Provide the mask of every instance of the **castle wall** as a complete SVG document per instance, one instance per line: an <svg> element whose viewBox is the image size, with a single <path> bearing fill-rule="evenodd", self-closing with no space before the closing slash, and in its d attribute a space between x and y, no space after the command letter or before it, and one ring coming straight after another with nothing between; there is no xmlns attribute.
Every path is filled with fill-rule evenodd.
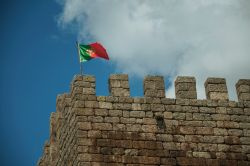
<svg viewBox="0 0 250 166"><path fill-rule="evenodd" d="M57 97L57 108L56 112L51 114L50 127L50 140L45 144L44 153L38 163L39 166L48 165L63 166L76 165L74 166L89 165L158 165L250 165L250 80L240 80L236 85L239 102L228 100L228 93L225 79L221 78L208 78L205 84L205 88L207 99L203 100L197 99L196 82L194 77L177 77L175 84L176 99L165 98L165 89L163 77L157 76L149 76L144 79L144 97L130 97L130 92L128 79L128 75L111 75L109 79L109 86L110 96L95 96L95 78L92 76L76 76L71 83L71 90L69 94L62 94Z"/></svg>

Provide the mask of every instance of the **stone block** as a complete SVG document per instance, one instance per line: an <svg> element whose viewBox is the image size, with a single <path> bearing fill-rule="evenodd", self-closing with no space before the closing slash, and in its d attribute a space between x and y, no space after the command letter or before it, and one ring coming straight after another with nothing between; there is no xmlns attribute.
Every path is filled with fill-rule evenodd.
<svg viewBox="0 0 250 166"><path fill-rule="evenodd" d="M131 110L131 108L132 108L130 103L113 103L113 109L124 110Z"/></svg>
<svg viewBox="0 0 250 166"><path fill-rule="evenodd" d="M88 136L88 131L81 130L77 130L76 133L76 137L78 137L87 138Z"/></svg>
<svg viewBox="0 0 250 166"><path fill-rule="evenodd" d="M194 127L196 131L195 133L198 135L213 135L214 131L215 130L211 127Z"/></svg>
<svg viewBox="0 0 250 166"><path fill-rule="evenodd" d="M120 119L121 123L128 124L133 124L137 121L136 120L135 118L125 118L121 117Z"/></svg>
<svg viewBox="0 0 250 166"><path fill-rule="evenodd" d="M125 131L126 127L126 125L124 124L113 124L113 130L121 131Z"/></svg>
<svg viewBox="0 0 250 166"><path fill-rule="evenodd" d="M202 122L203 126L208 127L216 127L216 125L217 125L215 121L204 121Z"/></svg>
<svg viewBox="0 0 250 166"><path fill-rule="evenodd" d="M166 165L170 165L168 166L172 165L176 165L176 159L172 158L161 158L161 164Z"/></svg>
<svg viewBox="0 0 250 166"><path fill-rule="evenodd" d="M94 115L94 111L93 108L72 108L72 113L73 111L76 115L81 116L86 116L84 115L89 116Z"/></svg>
<svg viewBox="0 0 250 166"><path fill-rule="evenodd" d="M143 111L130 111L130 117L140 118L144 118L145 116L145 112Z"/></svg>
<svg viewBox="0 0 250 166"><path fill-rule="evenodd" d="M87 153L88 151L88 146L78 146L77 148L77 152L82 153Z"/></svg>
<svg viewBox="0 0 250 166"><path fill-rule="evenodd" d="M113 96L117 96L117 97L121 96L126 97L130 96L130 92L129 89L123 88L114 88L110 89L110 94Z"/></svg>
<svg viewBox="0 0 250 166"><path fill-rule="evenodd" d="M231 128L231 129L235 128L239 128L239 123L238 122L226 121L217 121L217 126L220 127Z"/></svg>
<svg viewBox="0 0 250 166"><path fill-rule="evenodd" d="M169 142L173 141L173 136L169 134L157 134L156 136L156 140L165 142Z"/></svg>
<svg viewBox="0 0 250 166"><path fill-rule="evenodd" d="M228 135L233 136L242 136L243 135L243 131L239 129L229 129L228 131Z"/></svg>
<svg viewBox="0 0 250 166"><path fill-rule="evenodd" d="M117 155L123 155L124 153L124 148L112 148L112 154Z"/></svg>
<svg viewBox="0 0 250 166"><path fill-rule="evenodd" d="M104 161L103 165L105 165L106 166L107 164L113 166L117 166L115 165L120 166L121 166L123 165L118 163L122 162L122 156L118 155L104 155ZM96 164L99 165L99 163Z"/></svg>
<svg viewBox="0 0 250 166"><path fill-rule="evenodd" d="M96 130L89 130L87 136L90 138L101 138L102 137L101 132L102 131Z"/></svg>
<svg viewBox="0 0 250 166"><path fill-rule="evenodd" d="M228 134L228 133L227 129L221 128L214 128L214 135L219 136L217 135L227 136Z"/></svg>
<svg viewBox="0 0 250 166"><path fill-rule="evenodd" d="M138 132L142 130L142 126L139 124L126 124L126 129L127 131Z"/></svg>
<svg viewBox="0 0 250 166"><path fill-rule="evenodd" d="M92 161L92 159L91 154L83 153L81 153L77 155L77 160L80 161Z"/></svg>
<svg viewBox="0 0 250 166"><path fill-rule="evenodd" d="M128 75L126 74L111 74L109 78L111 80L126 80L124 81L128 80Z"/></svg>
<svg viewBox="0 0 250 166"><path fill-rule="evenodd" d="M143 149L145 146L145 142L143 141L133 141L132 145L133 143L132 147L138 149Z"/></svg>
<svg viewBox="0 0 250 166"><path fill-rule="evenodd" d="M180 143L170 142L167 142L163 143L163 145L164 149L169 150L180 150Z"/></svg>
<svg viewBox="0 0 250 166"><path fill-rule="evenodd" d="M217 144L212 144L202 143L198 143L198 151L205 151L214 152L218 150L218 148Z"/></svg>
<svg viewBox="0 0 250 166"><path fill-rule="evenodd" d="M114 116L121 117L123 114L122 110L109 110L108 113L109 111L109 116Z"/></svg>
<svg viewBox="0 0 250 166"><path fill-rule="evenodd" d="M209 152L193 152L193 156L195 157L204 158L211 158L211 156Z"/></svg>
<svg viewBox="0 0 250 166"><path fill-rule="evenodd" d="M97 139L96 141L96 145L102 147L106 147L113 146L115 145L111 145L111 140L109 139Z"/></svg>
<svg viewBox="0 0 250 166"><path fill-rule="evenodd" d="M250 123L238 123L239 127L237 128L246 129L250 129Z"/></svg>
<svg viewBox="0 0 250 166"><path fill-rule="evenodd" d="M94 88L83 88L82 91L83 94L86 95L95 95L95 93L96 93Z"/></svg>
<svg viewBox="0 0 250 166"><path fill-rule="evenodd" d="M107 116L108 114L108 110L106 109L95 109L94 112L96 116Z"/></svg>
<svg viewBox="0 0 250 166"><path fill-rule="evenodd" d="M151 132L155 133L157 130L157 126L155 125L142 125L142 131L145 132Z"/></svg>
<svg viewBox="0 0 250 166"><path fill-rule="evenodd" d="M193 119L196 120L211 120L212 119L210 114L200 113L193 113Z"/></svg>
<svg viewBox="0 0 250 166"><path fill-rule="evenodd" d="M176 113L171 114L173 115L172 118L178 120L184 120L186 118L186 114L184 113L174 112Z"/></svg>
<svg viewBox="0 0 250 166"><path fill-rule="evenodd" d="M176 99L196 99L197 97L197 92L195 91L180 91L176 92L175 96L176 94Z"/></svg>
<svg viewBox="0 0 250 166"><path fill-rule="evenodd" d="M222 136L204 136L204 142L207 143L224 143L224 137Z"/></svg>
<svg viewBox="0 0 250 166"><path fill-rule="evenodd" d="M190 127L191 126L195 127L199 126L203 126L210 127L210 126L203 125L203 124L205 121L204 122L200 121L195 121L191 120L193 121L184 121L181 123L182 125Z"/></svg>
<svg viewBox="0 0 250 166"><path fill-rule="evenodd" d="M242 146L240 145L231 145L230 148L230 152L232 152L241 153L242 151Z"/></svg>
<svg viewBox="0 0 250 166"><path fill-rule="evenodd" d="M128 118L129 116L129 112L131 111L122 111L122 115L124 118Z"/></svg>
<svg viewBox="0 0 250 166"><path fill-rule="evenodd" d="M150 125L156 125L156 120L152 118L143 118L143 124Z"/></svg>
<svg viewBox="0 0 250 166"><path fill-rule="evenodd" d="M151 104L151 111L154 112L163 112L165 109L164 105L160 104Z"/></svg>
<svg viewBox="0 0 250 166"><path fill-rule="evenodd" d="M95 130L112 130L112 125L109 123L92 123L92 128Z"/></svg>
<svg viewBox="0 0 250 166"><path fill-rule="evenodd" d="M222 144L218 144L218 150L219 152L223 151L221 152L225 152L229 151L230 147L230 145Z"/></svg>
<svg viewBox="0 0 250 166"><path fill-rule="evenodd" d="M142 110L141 104L137 103L132 103L132 110L134 111L138 111Z"/></svg>
<svg viewBox="0 0 250 166"><path fill-rule="evenodd" d="M230 115L222 114L213 114L211 115L212 119L212 120L217 121L230 121Z"/></svg>
<svg viewBox="0 0 250 166"><path fill-rule="evenodd" d="M246 144L249 145L250 143L250 137L242 137L241 136L240 141L242 144Z"/></svg>
<svg viewBox="0 0 250 166"><path fill-rule="evenodd" d="M165 111L164 114L164 118L168 119L172 119L173 115L173 113L171 112Z"/></svg>
<svg viewBox="0 0 250 166"><path fill-rule="evenodd" d="M250 136L250 130L246 129L243 130L243 135L246 136ZM240 134L236 136L242 136L242 133L239 132L239 133L236 134Z"/></svg>
<svg viewBox="0 0 250 166"><path fill-rule="evenodd" d="M88 108L98 108L99 107L99 103L96 101L85 101L85 107Z"/></svg>
<svg viewBox="0 0 250 166"><path fill-rule="evenodd" d="M232 145L233 144L240 144L240 140L239 137L233 136L225 136L225 143L228 144Z"/></svg>
<svg viewBox="0 0 250 166"><path fill-rule="evenodd" d="M153 118L153 112L146 112L145 117L151 118L152 116Z"/></svg>
<svg viewBox="0 0 250 166"><path fill-rule="evenodd" d="M173 141L176 142L185 142L185 137L182 135L173 135Z"/></svg>
<svg viewBox="0 0 250 166"><path fill-rule="evenodd" d="M112 109L112 103L110 102L99 102L99 108L106 109Z"/></svg>
<svg viewBox="0 0 250 166"><path fill-rule="evenodd" d="M90 122L77 122L77 125L80 130L91 130L92 129L91 124Z"/></svg>
<svg viewBox="0 0 250 166"><path fill-rule="evenodd" d="M164 98L165 96L165 90L159 90L149 89L144 91L144 96L149 97L153 97Z"/></svg>
<svg viewBox="0 0 250 166"><path fill-rule="evenodd" d="M218 159L226 159L226 153L222 152L216 152L216 156ZM226 163L222 160L223 162L221 163L225 164Z"/></svg>
<svg viewBox="0 0 250 166"><path fill-rule="evenodd" d="M105 117L104 120L104 122L113 123L119 123L120 121L119 117Z"/></svg>
<svg viewBox="0 0 250 166"><path fill-rule="evenodd" d="M84 103L86 102L82 101L75 101L74 106L76 108L84 108L85 107Z"/></svg>
<svg viewBox="0 0 250 166"><path fill-rule="evenodd" d="M214 114L215 112L215 108L205 107L200 107L199 110L201 113L209 113Z"/></svg>
<svg viewBox="0 0 250 166"><path fill-rule="evenodd" d="M161 98L161 103L166 105L170 105L175 104L175 99L165 98Z"/></svg>
<svg viewBox="0 0 250 166"><path fill-rule="evenodd" d="M77 145L80 145L89 146L93 145L93 141L91 139L87 138L77 138Z"/></svg>

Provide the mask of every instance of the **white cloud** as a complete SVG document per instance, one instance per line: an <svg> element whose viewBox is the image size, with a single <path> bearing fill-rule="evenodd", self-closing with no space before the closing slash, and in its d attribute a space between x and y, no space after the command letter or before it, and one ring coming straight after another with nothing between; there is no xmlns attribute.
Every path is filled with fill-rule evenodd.
<svg viewBox="0 0 250 166"><path fill-rule="evenodd" d="M160 74L166 76L171 76L172 82L177 75L188 75L195 76L197 80L198 98L204 98L205 97L203 84L206 78L211 76L222 77L226 77L230 94L230 98L235 99L236 95L234 85L239 78L250 78L250 1L246 0L162 0L155 1L147 0L128 0L124 1L112 0L107 1L103 0L64 0L60 2L64 8L59 21L61 26L77 27L79 39L83 41L90 40L96 40L101 42L107 49L111 57L114 61L118 69L130 74L141 76L148 74ZM174 90L171 86L167 94L173 95Z"/></svg>

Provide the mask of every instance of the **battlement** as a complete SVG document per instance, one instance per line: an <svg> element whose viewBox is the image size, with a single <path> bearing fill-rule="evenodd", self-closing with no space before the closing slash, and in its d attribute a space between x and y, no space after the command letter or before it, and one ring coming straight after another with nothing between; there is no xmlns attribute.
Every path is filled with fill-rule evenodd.
<svg viewBox="0 0 250 166"><path fill-rule="evenodd" d="M110 76L108 83L109 85L109 96L96 96L95 76L86 76L76 75L71 83L71 88L70 92L66 94L58 95L57 99L56 112L51 114L50 125L50 138L44 148L44 154L37 164L41 166L46 165L123 165L242 165L250 165L250 79L242 79L237 82L236 87L238 97L238 101L229 101L227 86L225 78L208 78L205 83L206 99L197 99L196 82L195 77L177 77L175 81L175 98L165 98L165 85L163 76L146 76L143 83L144 91L144 97L131 97L128 76L124 74L116 74Z"/></svg>
<svg viewBox="0 0 250 166"><path fill-rule="evenodd" d="M205 86L206 98L209 100L229 100L228 92L225 78L217 78L209 77L204 84ZM178 76L175 81L175 93L176 99L197 99L196 83L196 79L194 77L184 76ZM114 74L110 76L108 83L109 85L109 90L110 96L119 97L130 97L130 89L129 84L128 75L124 74ZM164 78L161 76L146 76L143 83L144 97L148 97L165 98L165 87ZM72 83L72 90L75 90L79 92L80 87L83 95L95 95L95 76L86 76L76 75ZM236 89L239 101L250 101L250 79L240 79L236 85Z"/></svg>

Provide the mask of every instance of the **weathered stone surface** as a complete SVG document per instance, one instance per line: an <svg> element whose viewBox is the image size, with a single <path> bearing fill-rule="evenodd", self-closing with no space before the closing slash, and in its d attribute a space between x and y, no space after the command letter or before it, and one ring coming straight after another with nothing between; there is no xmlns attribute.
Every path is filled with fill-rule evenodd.
<svg viewBox="0 0 250 166"><path fill-rule="evenodd" d="M106 109L112 109L112 103L108 102L99 102L99 108Z"/></svg>
<svg viewBox="0 0 250 166"><path fill-rule="evenodd" d="M43 154L38 163L39 166L52 165L101 165L105 166L109 165L117 166L128 165L128 166L153 165L249 165L250 155L250 103L248 100L250 85L249 80L242 80L236 85L239 101L228 101L228 97L226 83L225 79L209 78L205 84L208 99L196 99L196 91L195 78L191 77L178 77L175 83L176 89L177 99L173 99L165 98L165 86L163 77L155 76L149 76L144 79L144 97L130 97L128 75L112 75L109 80L110 96L95 96L95 78L92 76L78 76L72 81L70 93L57 96L56 113L52 113L50 121L50 139L45 145Z"/></svg>
<svg viewBox="0 0 250 166"><path fill-rule="evenodd" d="M207 99L218 100L228 100L228 93L226 84L226 80L223 78L208 78L205 83L205 86Z"/></svg>
<svg viewBox="0 0 250 166"><path fill-rule="evenodd" d="M195 91L180 91L176 92L176 98L179 99L196 99L197 97L197 92Z"/></svg>
<svg viewBox="0 0 250 166"><path fill-rule="evenodd" d="M114 117L112 116L117 117L121 117L123 114L122 110L109 110L108 113L109 111L109 116L111 116Z"/></svg>
<svg viewBox="0 0 250 166"><path fill-rule="evenodd" d="M241 143L244 144L250 144L250 137L241 137L240 140Z"/></svg>
<svg viewBox="0 0 250 166"><path fill-rule="evenodd" d="M112 123L116 123L120 122L120 121L119 117L105 117L104 120L104 122Z"/></svg>
<svg viewBox="0 0 250 166"><path fill-rule="evenodd" d="M143 111L130 111L130 117L141 118L145 117L145 112Z"/></svg>
<svg viewBox="0 0 250 166"><path fill-rule="evenodd" d="M228 130L223 128L214 128L214 135L221 135L225 136L228 135Z"/></svg>
<svg viewBox="0 0 250 166"><path fill-rule="evenodd" d="M107 116L108 114L108 113L107 109L95 109L94 111L95 115L100 116ZM92 110L92 112L93 112L93 111Z"/></svg>
<svg viewBox="0 0 250 166"><path fill-rule="evenodd" d="M168 119L172 119L173 115L172 112L169 112L165 111L164 114L164 118Z"/></svg>
<svg viewBox="0 0 250 166"><path fill-rule="evenodd" d="M184 113L180 113L177 112L173 113L173 114L172 118L175 119L179 119L182 120L180 119L184 120L186 118L186 114Z"/></svg>
<svg viewBox="0 0 250 166"><path fill-rule="evenodd" d="M88 130L92 129L91 124L90 122L78 122L77 125L80 130Z"/></svg>
<svg viewBox="0 0 250 166"><path fill-rule="evenodd" d="M92 123L92 125L93 129L98 130L112 130L112 125L109 123Z"/></svg>
<svg viewBox="0 0 250 166"><path fill-rule="evenodd" d="M231 144L229 145L234 144L239 144L240 142L240 141L239 137L233 136L226 136L225 139L225 143L227 144Z"/></svg>
<svg viewBox="0 0 250 166"><path fill-rule="evenodd" d="M193 152L193 156L195 157L206 158L211 158L211 156L209 152Z"/></svg>
<svg viewBox="0 0 250 166"><path fill-rule="evenodd" d="M242 79L238 81L236 85L237 92L238 98L241 101L250 101L250 79Z"/></svg>

